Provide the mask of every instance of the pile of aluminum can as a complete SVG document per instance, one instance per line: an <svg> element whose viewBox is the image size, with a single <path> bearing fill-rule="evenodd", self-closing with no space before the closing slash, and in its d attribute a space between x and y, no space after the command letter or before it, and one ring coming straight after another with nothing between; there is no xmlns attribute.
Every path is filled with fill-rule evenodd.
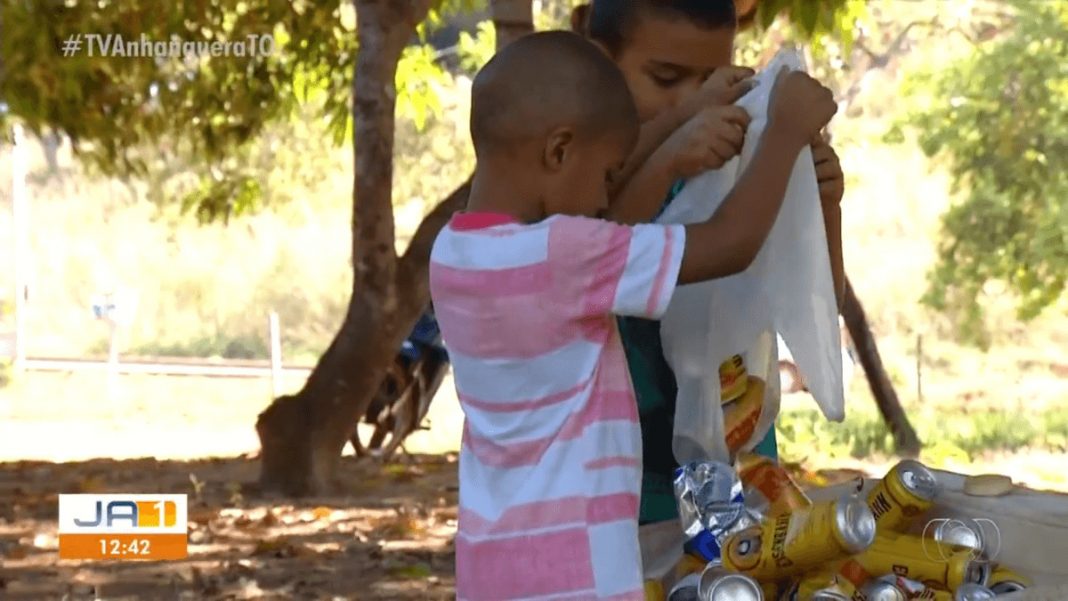
<svg viewBox="0 0 1068 601"><path fill-rule="evenodd" d="M674 484L684 531L690 537L685 558L678 566L677 581L666 595L656 582L647 583L647 600L668 601L902 601L917 599L940 601L978 601L1030 586L1029 580L992 560L981 528L968 528L963 522L942 520L939 527L914 533L922 515L932 508L940 488L935 474L918 462L908 459L897 464L868 494L851 493L830 501L813 503L786 471L770 459L743 452L734 467L720 462L696 462L679 469Z"/></svg>

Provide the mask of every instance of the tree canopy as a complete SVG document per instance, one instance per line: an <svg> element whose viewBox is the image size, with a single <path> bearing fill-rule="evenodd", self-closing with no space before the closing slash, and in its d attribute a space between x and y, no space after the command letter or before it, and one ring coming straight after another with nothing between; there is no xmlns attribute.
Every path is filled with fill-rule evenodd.
<svg viewBox="0 0 1068 601"><path fill-rule="evenodd" d="M185 190L180 199L204 221L254 209L261 197L262 170L256 167L260 152L251 144L271 124L285 124L311 110L321 115L337 145L352 134L350 99L357 42L355 12L347 0L320 2L277 0L210 1L163 3L123 0L72 3L52 0L47 2L4 2L0 8L0 58L0 137L9 135L9 122L16 119L37 135L53 130L66 134L83 162L105 173L123 176L154 176L169 164L179 163L196 174L197 183ZM68 58L59 49L69 35L115 34L127 40L167 41L173 39L207 41L243 40L250 36L272 35L274 52L256 55L149 58L89 56L86 49ZM439 72L431 47L413 44L398 69L397 82L401 95L398 112L419 122L434 108L434 97L426 91ZM420 30L422 36L442 21L442 16L486 4L477 0L440 0Z"/></svg>
<svg viewBox="0 0 1068 601"><path fill-rule="evenodd" d="M937 263L930 275L926 303L953 316L965 339L984 343L982 299L984 289L989 283L1002 282L1018 297L1019 318L1031 319L1064 296L1068 271L1068 4L1015 0L1004 5L1012 9L1000 34L989 41L977 42L972 53L936 71L931 70L909 80L903 92L916 104L903 121L916 134L921 148L928 156L944 158L961 197L943 217ZM901 140L900 127L892 135Z"/></svg>

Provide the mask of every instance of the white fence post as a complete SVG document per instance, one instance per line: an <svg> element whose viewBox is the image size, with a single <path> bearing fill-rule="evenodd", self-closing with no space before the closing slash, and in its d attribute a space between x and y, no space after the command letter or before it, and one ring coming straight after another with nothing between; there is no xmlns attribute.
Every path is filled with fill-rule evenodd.
<svg viewBox="0 0 1068 601"><path fill-rule="evenodd" d="M272 399L280 396L282 385L282 353L281 348L279 318L277 312L271 311L268 317L268 332L270 344L270 360L272 392Z"/></svg>

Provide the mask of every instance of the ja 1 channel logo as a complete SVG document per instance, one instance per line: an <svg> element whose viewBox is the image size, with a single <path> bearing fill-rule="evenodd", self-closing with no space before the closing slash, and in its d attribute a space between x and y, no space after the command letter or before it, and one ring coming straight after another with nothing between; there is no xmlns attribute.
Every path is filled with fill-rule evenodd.
<svg viewBox="0 0 1068 601"><path fill-rule="evenodd" d="M928 559L933 561L950 562L953 557L963 555L972 560L994 561L1000 554L1002 539L1000 529L994 521L986 518L937 518L931 520L925 525L922 536L924 552Z"/></svg>
<svg viewBox="0 0 1068 601"><path fill-rule="evenodd" d="M101 559L142 560L181 559L187 557L187 496L183 494L60 494L59 499L59 525L58 529L59 555L61 559Z"/></svg>

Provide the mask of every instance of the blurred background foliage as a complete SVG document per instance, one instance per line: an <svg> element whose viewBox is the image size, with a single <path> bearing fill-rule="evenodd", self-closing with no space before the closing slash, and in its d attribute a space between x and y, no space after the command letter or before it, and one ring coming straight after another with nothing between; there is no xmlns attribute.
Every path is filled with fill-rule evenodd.
<svg viewBox="0 0 1068 601"><path fill-rule="evenodd" d="M286 363L310 363L326 347L343 313L352 276L349 262L352 195L351 121L349 113L355 22L348 2L253 1L162 4L104 0L99 11L82 2L1 3L0 136L16 121L38 136L31 148L29 352L33 355L104 355L108 331L90 318L89 297L122 286L137 291L139 312L122 339L125 355L265 358L267 312L280 314ZM1068 260L1068 176L1065 167L1068 20L1064 3L1015 1L921 2L833 0L815 18L779 19L739 35L736 61L758 67L786 43L801 44L812 71L835 90L842 106L832 131L847 177L844 219L847 269L868 312L888 369L924 438L947 457L969 456L985 448L1064 448L1063 400L1068 398L1068 303L1064 291ZM474 165L466 125L470 78L492 54L495 38L482 1L443 1L405 53L396 77L399 94L394 196L399 250L427 211L468 174ZM54 49L68 34L93 31L158 36L173 30L208 39L272 31L279 51L271 57L188 61L64 58ZM786 403L780 425L787 457L810 452L814 435L819 451L847 456L888 450L889 442L874 412L854 411L844 425L823 423L808 407ZM571 1L536 2L538 27L566 27ZM0 183L10 179L9 145L0 142ZM804 9L811 3L778 0L778 14ZM12 239L9 214L0 211L0 240ZM860 378L851 383L851 398L867 397ZM0 206L8 206L8 186L1 185ZM9 291L10 272L3 272L0 286ZM915 389L923 369L923 401Z"/></svg>

